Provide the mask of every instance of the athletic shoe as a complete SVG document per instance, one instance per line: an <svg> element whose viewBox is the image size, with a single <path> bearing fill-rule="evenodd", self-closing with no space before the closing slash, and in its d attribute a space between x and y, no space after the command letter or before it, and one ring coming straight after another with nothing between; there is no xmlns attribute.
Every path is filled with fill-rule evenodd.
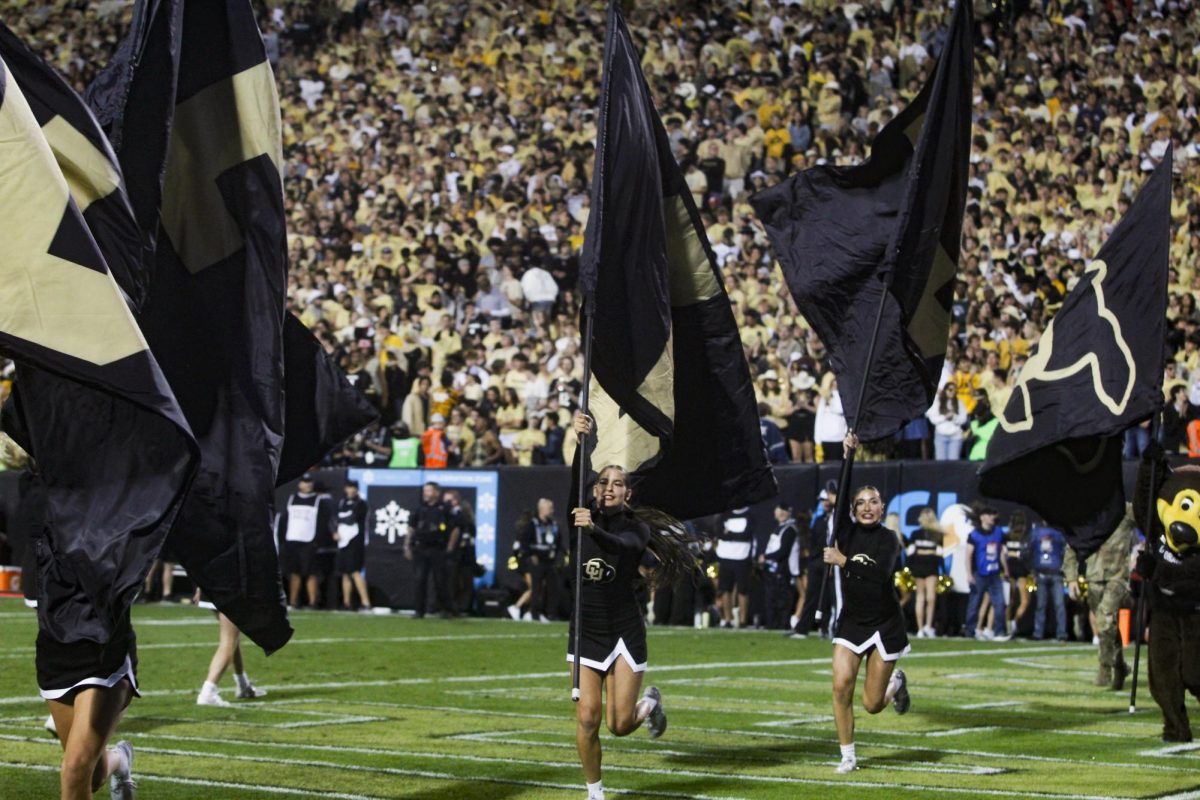
<svg viewBox="0 0 1200 800"><path fill-rule="evenodd" d="M907 680L904 671L900 669L896 669L894 674L898 677L899 687L893 696L893 705L896 712L901 715L905 714L909 709L911 702L910 696L907 687Z"/></svg>
<svg viewBox="0 0 1200 800"><path fill-rule="evenodd" d="M205 706L224 707L232 707L231 703L220 696L219 692L209 692L201 691L198 696L196 701L197 705Z"/></svg>
<svg viewBox="0 0 1200 800"><path fill-rule="evenodd" d="M935 629L931 626L927 626L926 631L926 638L938 638L938 634L937 634Z"/></svg>
<svg viewBox="0 0 1200 800"><path fill-rule="evenodd" d="M521 621L526 622L532 622L533 618L531 612L527 611L521 615Z"/></svg>
<svg viewBox="0 0 1200 800"><path fill-rule="evenodd" d="M734 626L732 621L726 620L721 620L720 627L724 629L732 629Z"/></svg>
<svg viewBox="0 0 1200 800"><path fill-rule="evenodd" d="M56 724L52 715L48 715L43 725L44 729L57 739L57 731Z"/></svg>
<svg viewBox="0 0 1200 800"><path fill-rule="evenodd" d="M789 616L789 628L794 629L798 623L800 618L795 615Z"/></svg>
<svg viewBox="0 0 1200 800"><path fill-rule="evenodd" d="M1012 636L1006 633L1004 634L995 634L993 633L990 639L996 642L1006 642L1011 640Z"/></svg>
<svg viewBox="0 0 1200 800"><path fill-rule="evenodd" d="M919 628L916 634L916 638L926 638L925 628Z"/></svg>
<svg viewBox="0 0 1200 800"><path fill-rule="evenodd" d="M254 699L268 695L268 691L257 687L251 683L249 683L243 687L239 688L235 696L238 699Z"/></svg>
<svg viewBox="0 0 1200 800"><path fill-rule="evenodd" d="M113 800L134 800L136 785L132 777L133 757L133 749L128 741L122 740L116 744L115 749L119 756L119 764L110 777L110 795Z"/></svg>
<svg viewBox="0 0 1200 800"><path fill-rule="evenodd" d="M843 757L835 772L842 774L851 772L857 769L856 759L849 757Z"/></svg>
<svg viewBox="0 0 1200 800"><path fill-rule="evenodd" d="M801 640L807 638L807 634L796 630L792 630L785 634L786 638L793 639Z"/></svg>
<svg viewBox="0 0 1200 800"><path fill-rule="evenodd" d="M552 621L544 614L540 614L536 620L540 623L547 624Z"/></svg>
<svg viewBox="0 0 1200 800"><path fill-rule="evenodd" d="M988 641L992 639L993 635L991 631L986 629L976 630L974 637L976 640L983 641Z"/></svg>
<svg viewBox="0 0 1200 800"><path fill-rule="evenodd" d="M650 738L657 739L666 731L668 722L667 716L663 707L660 691L654 686L650 686L645 692L644 697L655 701L654 707L650 712L647 719Z"/></svg>
<svg viewBox="0 0 1200 800"><path fill-rule="evenodd" d="M506 608L509 615L513 620L518 621L521 619L521 612L518 606L514 605L510 605Z"/></svg>

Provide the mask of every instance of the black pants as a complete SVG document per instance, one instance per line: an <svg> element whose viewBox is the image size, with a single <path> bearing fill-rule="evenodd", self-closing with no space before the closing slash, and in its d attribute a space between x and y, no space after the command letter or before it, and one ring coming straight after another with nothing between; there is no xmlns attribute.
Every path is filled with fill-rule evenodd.
<svg viewBox="0 0 1200 800"><path fill-rule="evenodd" d="M802 610L795 629L799 633L807 634L811 631L816 621L816 613L819 602L821 606L822 617L818 630L823 630L828 627L834 589L831 576L830 584L825 593L824 603L820 603L822 587L826 571L824 562L816 562L806 569L808 578Z"/></svg>
<svg viewBox="0 0 1200 800"><path fill-rule="evenodd" d="M1151 632L1148 655L1150 688L1152 696L1161 709L1164 721L1163 734L1165 740L1179 742L1192 740L1186 704L1186 691L1200 701L1200 660L1195 657L1197 647L1200 646L1200 613L1178 614L1163 610L1154 610L1150 616Z"/></svg>
<svg viewBox="0 0 1200 800"><path fill-rule="evenodd" d="M794 606L794 587L790 576L771 573L766 573L763 579L765 607L765 628L770 629L784 629L788 627L788 621Z"/></svg>
<svg viewBox="0 0 1200 800"><path fill-rule="evenodd" d="M530 593L530 614L535 620L545 613L547 607L548 581L551 571L547 556L530 556L525 562L525 572L529 581Z"/></svg>
<svg viewBox="0 0 1200 800"><path fill-rule="evenodd" d="M427 610L429 578L432 574L434 592L436 596L436 609L445 612L452 611L449 593L449 579L447 567L447 555L444 547L438 545L413 548L413 562L416 573L416 583L414 600L415 610L418 617L424 616Z"/></svg>

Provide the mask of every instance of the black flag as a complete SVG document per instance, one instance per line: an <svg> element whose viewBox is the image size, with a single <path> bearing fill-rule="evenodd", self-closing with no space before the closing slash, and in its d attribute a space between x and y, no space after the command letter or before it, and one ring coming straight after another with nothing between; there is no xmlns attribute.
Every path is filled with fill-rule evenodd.
<svg viewBox="0 0 1200 800"><path fill-rule="evenodd" d="M944 359L966 193L970 143L972 88L972 27L970 2L958 2L933 78L916 97L874 140L869 161L854 167L816 166L750 198L767 231L797 306L828 348L846 415L864 442L889 436L930 408ZM883 308L871 375L864 374L873 327L882 299ZM862 409L857 408L860 386L870 380Z"/></svg>
<svg viewBox="0 0 1200 800"><path fill-rule="evenodd" d="M0 261L0 349L18 363L16 398L19 442L31 453L46 489L47 513L38 550L39 622L42 633L61 643L107 643L125 616L163 542L194 471L196 456L188 425L134 317L136 308L114 278L84 218L87 211L101 211L117 181L111 159L95 141L76 142L79 164L95 171L65 176L46 138L87 119L69 119L81 108L68 102L57 112L52 104L74 95L56 76L42 69L6 30L0 45L16 62L35 102L36 114L7 66L0 62L0 223L5 246ZM134 272L140 269L135 257L127 266Z"/></svg>
<svg viewBox="0 0 1200 800"><path fill-rule="evenodd" d="M285 225L280 167L282 161L279 105L273 76L249 0L185 3L180 30L179 62L173 107L154 117L126 104L108 122L128 142L154 138L163 128L162 114L171 113L164 171L157 151L123 147L119 153L131 196L153 195L163 173L153 280L144 313L143 329L201 447L201 465L169 541L190 575L236 625L269 653L284 644L291 635L273 538L271 501L284 439L284 367L283 338L286 267ZM154 74L134 75L129 84L154 80Z"/></svg>
<svg viewBox="0 0 1200 800"><path fill-rule="evenodd" d="M1168 152L1092 262L1088 264L1023 367L1006 408L997 410L999 423L980 474L980 490L985 495L1024 503L1054 525L1063 527L1073 548L1083 559L1096 550L1118 524L1125 510L1121 468L1123 431L1153 414L1161 407L1170 227L1172 153Z"/></svg>
<svg viewBox="0 0 1200 800"><path fill-rule="evenodd" d="M583 298L594 315L592 398L590 409L597 422L597 440L589 461L592 472L608 464L620 464L634 473L639 500L682 518L711 514L772 496L777 491L761 439L753 389L733 314L704 231L643 76L638 55L614 1L609 5L593 190L580 273Z"/></svg>

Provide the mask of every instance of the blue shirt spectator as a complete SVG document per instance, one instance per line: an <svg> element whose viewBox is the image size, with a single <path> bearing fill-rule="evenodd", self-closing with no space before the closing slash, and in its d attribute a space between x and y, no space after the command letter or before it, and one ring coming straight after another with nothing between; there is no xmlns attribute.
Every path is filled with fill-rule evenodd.
<svg viewBox="0 0 1200 800"><path fill-rule="evenodd" d="M1033 530L1034 569L1039 572L1061 572L1066 544L1063 534L1057 530L1047 527L1038 527Z"/></svg>
<svg viewBox="0 0 1200 800"><path fill-rule="evenodd" d="M986 532L977 528L969 534L968 542L973 548L973 568L976 575L991 575L1000 572L1001 566L1001 552L1003 548L1003 528L997 526Z"/></svg>

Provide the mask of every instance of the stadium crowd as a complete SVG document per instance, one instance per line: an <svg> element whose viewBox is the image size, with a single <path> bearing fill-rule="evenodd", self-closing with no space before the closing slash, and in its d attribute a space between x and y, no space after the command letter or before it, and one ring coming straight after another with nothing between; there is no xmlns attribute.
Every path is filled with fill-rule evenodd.
<svg viewBox="0 0 1200 800"><path fill-rule="evenodd" d="M283 116L290 259L289 306L340 359L351 381L381 407L383 420L330 457L331 464L413 466L562 463L562 443L582 377L575 283L589 205L605 4L580 0L477 2L375 0L276 2L262 7L261 24L277 77ZM981 459L1029 350L1171 142L1178 176L1174 188L1165 438L1167 450L1189 449L1188 423L1200 415L1200 118L1200 19L1191 2L1050 1L979 9L970 186L943 387L929 412L891 441L869 444L867 458ZM948 18L945 3L711 0L640 5L626 13L667 130L719 262L759 393L764 435L774 462L835 459L847 425L823 345L798 314L747 198L755 191L814 164L860 162L877 132L917 93L935 61ZM127 4L60 0L29 5L13 26L81 88L94 76L126 25ZM1127 457L1146 446L1145 428L1128 434ZM1189 444L1200 453L1200 426Z"/></svg>

